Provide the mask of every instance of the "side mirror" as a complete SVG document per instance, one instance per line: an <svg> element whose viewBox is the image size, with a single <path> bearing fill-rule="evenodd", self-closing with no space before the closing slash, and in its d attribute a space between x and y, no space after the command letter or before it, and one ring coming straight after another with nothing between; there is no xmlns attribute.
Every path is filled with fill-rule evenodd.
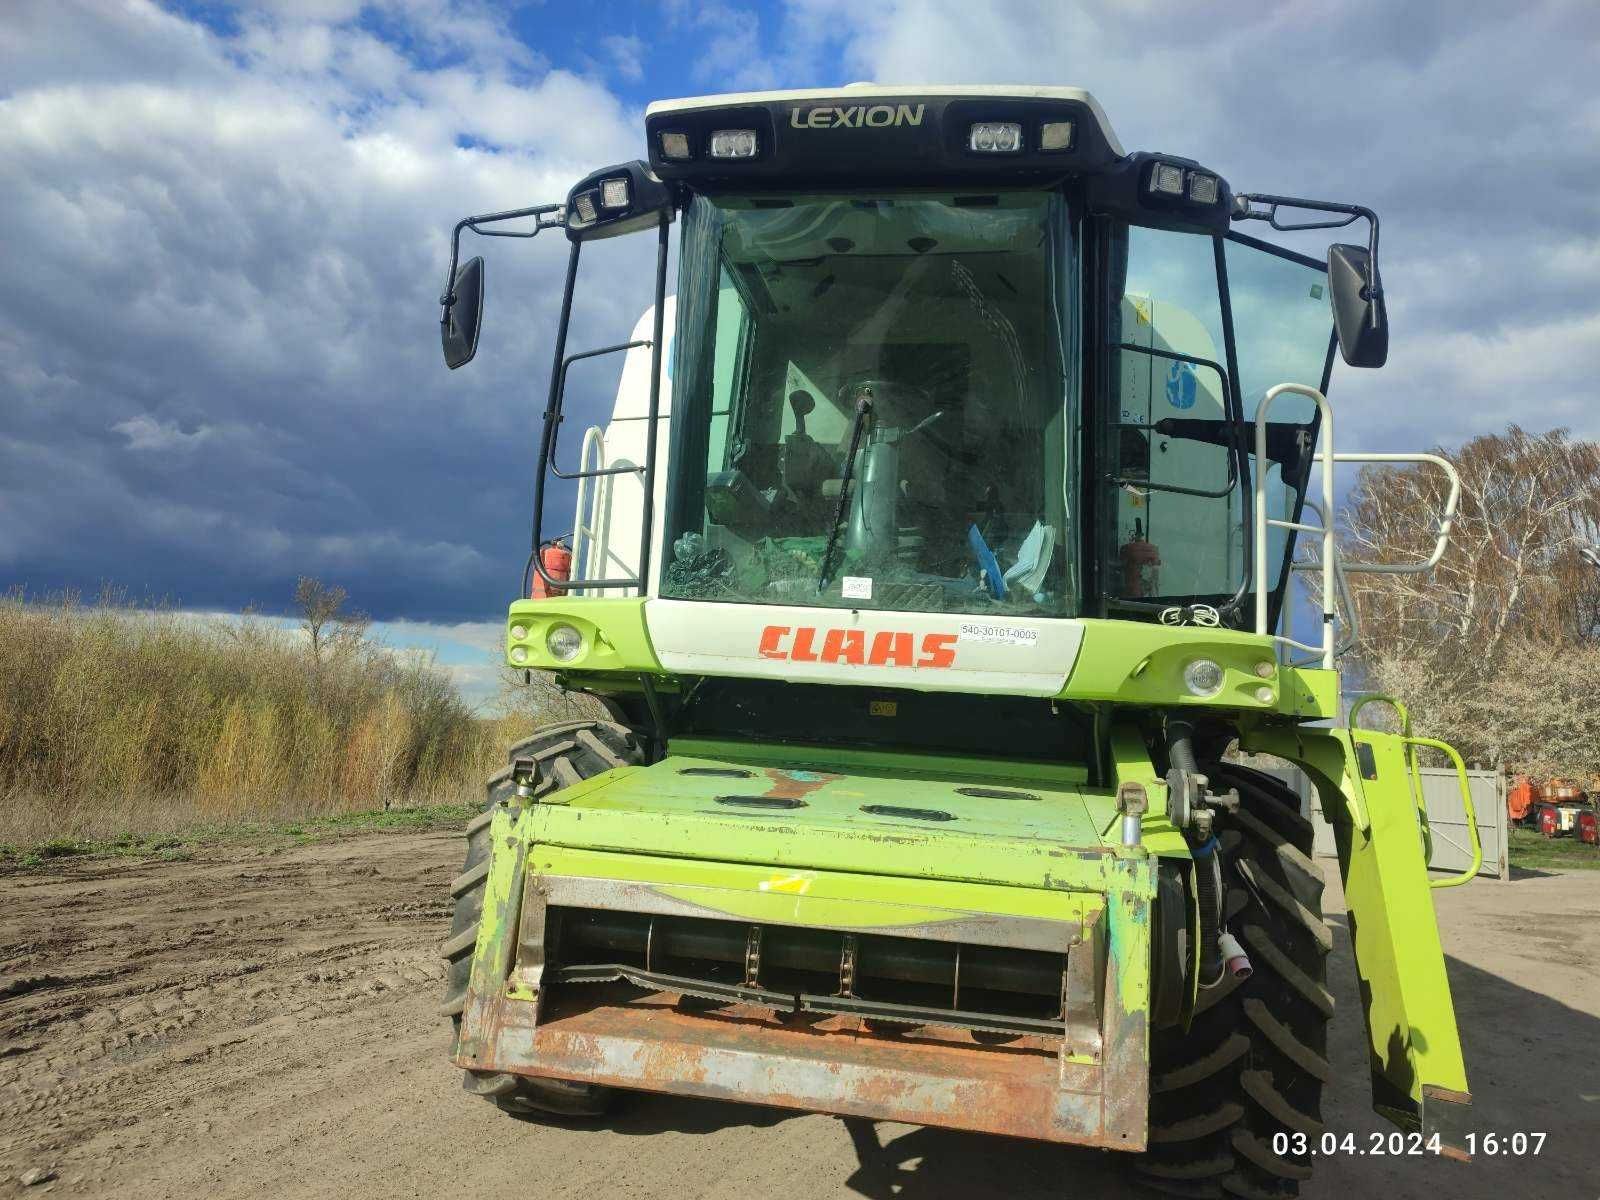
<svg viewBox="0 0 1600 1200"><path fill-rule="evenodd" d="M441 337L444 359L448 368L455 369L471 361L476 352L480 330L484 285L484 259L478 255L460 267L456 273L441 316Z"/></svg>
<svg viewBox="0 0 1600 1200"><path fill-rule="evenodd" d="M1386 308L1379 279L1367 247L1349 244L1333 244L1328 250L1328 277L1335 328L1342 356L1347 364L1356 367L1380 367L1386 362L1389 337Z"/></svg>

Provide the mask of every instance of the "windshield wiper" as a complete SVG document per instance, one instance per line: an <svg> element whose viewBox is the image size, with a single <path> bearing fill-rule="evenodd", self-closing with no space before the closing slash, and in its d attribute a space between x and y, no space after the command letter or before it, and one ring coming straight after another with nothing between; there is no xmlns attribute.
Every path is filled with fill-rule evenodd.
<svg viewBox="0 0 1600 1200"><path fill-rule="evenodd" d="M873 407L871 387L862 387L858 395L849 450L844 464L838 501L829 536L819 567L818 592L824 591L830 580L830 568L840 529L844 521L848 504L849 489L853 474L853 469L866 419Z"/></svg>

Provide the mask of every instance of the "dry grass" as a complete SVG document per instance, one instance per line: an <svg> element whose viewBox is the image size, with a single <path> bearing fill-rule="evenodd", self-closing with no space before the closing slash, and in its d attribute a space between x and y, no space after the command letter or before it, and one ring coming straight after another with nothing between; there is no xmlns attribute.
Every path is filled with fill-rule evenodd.
<svg viewBox="0 0 1600 1200"><path fill-rule="evenodd" d="M490 720L475 715L433 663L357 638L342 638L318 660L302 634L258 618L204 619L181 613L132 609L112 602L83 606L70 599L38 604L13 595L0 605L0 841L30 842L59 837L107 837L209 824L329 816L401 805L456 803L481 795L482 779L503 761L504 748L538 722L542 714L525 702Z"/></svg>

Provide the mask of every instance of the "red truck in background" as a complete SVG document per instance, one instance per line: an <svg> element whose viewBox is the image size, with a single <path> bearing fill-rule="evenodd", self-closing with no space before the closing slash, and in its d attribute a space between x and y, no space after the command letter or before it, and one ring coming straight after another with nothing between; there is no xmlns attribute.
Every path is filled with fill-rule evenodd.
<svg viewBox="0 0 1600 1200"><path fill-rule="evenodd" d="M1556 779L1539 781L1524 775L1516 775L1507 793L1508 815L1513 822L1531 826L1548 838L1571 836L1584 843L1600 846L1600 818L1591 795L1572 780Z"/></svg>

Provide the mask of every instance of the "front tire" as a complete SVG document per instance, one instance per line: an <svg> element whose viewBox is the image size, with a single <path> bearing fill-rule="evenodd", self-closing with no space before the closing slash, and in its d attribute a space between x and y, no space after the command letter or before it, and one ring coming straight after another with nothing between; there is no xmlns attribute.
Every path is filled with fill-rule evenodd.
<svg viewBox="0 0 1600 1200"><path fill-rule="evenodd" d="M1218 808L1215 829L1223 862L1225 923L1248 953L1254 972L1242 981L1227 975L1214 987L1201 989L1190 1029L1157 1030L1152 1042L1149 1149L1135 1166L1146 1184L1170 1195L1278 1200L1298 1195L1299 1183L1312 1175L1309 1156L1278 1152L1321 1138L1321 1089L1333 1076L1326 1056L1327 1028L1335 1003L1326 985L1326 957L1332 947L1331 932L1321 917L1322 871L1312 860L1312 825L1299 814L1299 798L1274 777L1233 763L1218 763L1204 770L1214 786L1237 789L1241 802L1234 813Z"/></svg>
<svg viewBox="0 0 1600 1200"><path fill-rule="evenodd" d="M440 950L447 964L442 1012L452 1023L452 1057L455 1053L470 980L471 962L482 917L485 885L491 864L490 827L495 809L514 795L513 764L519 759L532 759L538 764L532 793L535 800L612 768L643 763L643 754L633 733L618 723L596 720L560 722L543 728L508 751L508 764L487 780L485 809L467 824L465 866L449 887L454 904L450 931ZM614 1090L603 1086L505 1073L465 1070L463 1086L468 1093L485 1098L512 1115L524 1117L548 1114L579 1118L603 1115L615 1102Z"/></svg>

